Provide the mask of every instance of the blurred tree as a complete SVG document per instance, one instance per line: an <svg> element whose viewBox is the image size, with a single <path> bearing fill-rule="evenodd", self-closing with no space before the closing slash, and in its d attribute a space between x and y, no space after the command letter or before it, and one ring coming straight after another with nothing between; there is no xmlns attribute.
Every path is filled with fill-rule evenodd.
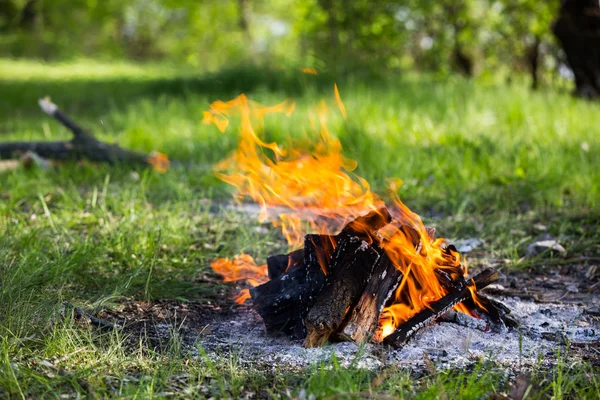
<svg viewBox="0 0 600 400"><path fill-rule="evenodd" d="M544 65L543 61L548 57L556 58L557 54L552 54L552 45L553 39L550 29L550 25L558 10L560 0L551 0L543 2L532 0L502 0L494 3L490 11L490 35L489 48L492 57L499 57L507 62L511 70L522 71L528 71L530 75L532 88L538 88L540 77L540 70Z"/></svg>
<svg viewBox="0 0 600 400"><path fill-rule="evenodd" d="M576 94L584 97L593 98L600 98L600 3L596 0L564 0L561 7L559 16L554 25L554 33L560 41L575 76Z"/></svg>
<svg viewBox="0 0 600 400"><path fill-rule="evenodd" d="M19 14L19 6L16 1L10 0L0 0L0 32L8 32L16 26L15 22L18 18Z"/></svg>
<svg viewBox="0 0 600 400"><path fill-rule="evenodd" d="M555 67L558 47L554 45L549 23L558 14L559 0L550 0L540 3L534 0L352 0L174 0L0 0L0 54L21 57L63 58L72 56L123 57L146 60L161 58L210 70L251 60L275 66L289 62L326 69L336 73L369 74L408 68L416 68L445 74L454 71L470 76L476 74L529 73L533 87L537 87L544 72Z"/></svg>

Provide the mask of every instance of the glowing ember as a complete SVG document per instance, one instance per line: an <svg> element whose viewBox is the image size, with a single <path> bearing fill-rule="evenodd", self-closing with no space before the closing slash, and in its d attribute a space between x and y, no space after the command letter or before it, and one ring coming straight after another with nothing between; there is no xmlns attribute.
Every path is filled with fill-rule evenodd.
<svg viewBox="0 0 600 400"><path fill-rule="evenodd" d="M147 157L146 161L151 165L153 169L160 173L164 173L169 170L170 162L166 154L154 151Z"/></svg>
<svg viewBox="0 0 600 400"><path fill-rule="evenodd" d="M358 217L384 207L381 197L371 191L367 181L352 173L358 163L343 156L340 141L329 133L326 126L328 113L326 105L323 101L316 110L316 119L319 123L319 138L312 146L282 147L276 143L268 143L261 139L262 132L254 129L263 126L263 116L272 113L292 114L295 103L287 101L272 107L266 107L250 100L244 94L228 102L217 101L210 105L209 111L205 112L203 122L215 124L223 133L229 125L229 117L235 114L241 119L239 147L228 158L218 163L215 169L219 178L236 187L238 199L249 198L261 205L260 221L270 221L281 229L291 248L301 247L305 233L333 234ZM394 294L392 303L381 313L377 335L380 340L393 332L401 324L433 302L449 293L439 282L435 270L443 270L453 279L465 275L458 252L447 249L444 239L432 239L420 218L401 202L396 193L401 183L399 180L390 180L390 191L393 205L388 208L395 221L379 230L376 235L368 233L368 239L383 249L396 268L402 272L403 278ZM211 265L215 271L223 276L225 281L245 280L254 287L267 281L267 265L257 266L249 255L242 255L233 260L221 259L214 261ZM336 85L334 91L336 104L345 119L346 110ZM419 245L415 248L415 241L400 230L398 226L408 226L416 233ZM242 302L250 297L247 291L240 294L236 301ZM454 309L469 313L465 306L459 305ZM364 232L371 232L370 227L364 226ZM321 263L326 274L326 263Z"/></svg>

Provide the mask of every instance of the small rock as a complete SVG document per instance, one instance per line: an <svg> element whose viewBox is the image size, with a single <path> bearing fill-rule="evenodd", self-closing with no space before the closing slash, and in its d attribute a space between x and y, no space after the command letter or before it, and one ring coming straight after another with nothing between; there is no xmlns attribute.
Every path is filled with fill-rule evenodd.
<svg viewBox="0 0 600 400"><path fill-rule="evenodd" d="M457 240L453 243L458 251L458 252L463 253L468 253L479 247L484 243L482 239L476 238L470 238L466 239L463 239Z"/></svg>
<svg viewBox="0 0 600 400"><path fill-rule="evenodd" d="M539 231L547 231L547 226L539 223L533 225L533 228Z"/></svg>
<svg viewBox="0 0 600 400"><path fill-rule="evenodd" d="M586 276L587 279L593 279L595 274L597 270L597 266L595 265L591 265L586 272L585 276Z"/></svg>
<svg viewBox="0 0 600 400"><path fill-rule="evenodd" d="M557 240L553 239L549 239L547 240L542 240L531 243L527 248L525 252L525 257L530 257L544 253L549 252L559 255L563 256L567 253L563 246L559 244Z"/></svg>
<svg viewBox="0 0 600 400"><path fill-rule="evenodd" d="M138 172L136 171L132 171L129 176L131 180L138 182L140 180L140 176Z"/></svg>
<svg viewBox="0 0 600 400"><path fill-rule="evenodd" d="M568 292L575 293L579 292L577 285L573 284L566 286L566 289Z"/></svg>

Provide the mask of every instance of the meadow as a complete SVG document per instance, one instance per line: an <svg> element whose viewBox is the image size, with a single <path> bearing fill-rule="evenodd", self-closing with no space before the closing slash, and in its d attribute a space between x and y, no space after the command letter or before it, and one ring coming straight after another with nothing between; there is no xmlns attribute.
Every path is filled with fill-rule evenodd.
<svg viewBox="0 0 600 400"><path fill-rule="evenodd" d="M75 120L103 140L137 151L161 150L179 163L165 174L146 169L75 162L48 168L20 168L0 174L0 398L93 397L237 397L250 396L342 398L394 395L403 398L479 398L510 389L509 377L491 363L480 363L471 371L433 371L420 377L401 370L373 372L341 368L334 359L304 372L265 373L236 364L235 354L226 364L191 358L174 343L162 350L128 347L120 330L102 333L79 327L67 313L65 304L92 310L117 308L124 299L151 301L169 299L185 302L227 302L232 292L211 273L209 261L249 251L260 262L275 249L284 250L284 242L276 230L256 230L259 223L229 209L214 217L214 208L231 201L232 189L215 177L212 167L238 145L235 124L225 133L202 123L202 114L213 100L228 100L242 93L267 106L292 97L298 105L293 117L276 116L265 121L266 138L280 142L315 140L308 121L311 108L324 98L332 108L329 130L341 140L345 155L358 161L356 174L367 179L375 191L385 196L387 177L402 178L401 198L444 238L483 238L486 259L502 260L501 272L544 268L543 262L521 260L524 248L539 232L535 227L543 224L551 235L570 237L565 246L569 255L600 255L600 115L597 104L573 98L564 90L547 88L534 93L517 81L511 84L411 74L369 80L348 78L337 81L349 117L346 121L335 110L332 78L325 74L307 75L294 68L277 71L246 66L205 75L167 65L143 65L86 60L45 65L30 61L0 60L0 141L69 139L69 132L38 110L37 99L47 95ZM552 370L531 370L536 389L534 396L560 398L600 396L599 367L562 358Z"/></svg>

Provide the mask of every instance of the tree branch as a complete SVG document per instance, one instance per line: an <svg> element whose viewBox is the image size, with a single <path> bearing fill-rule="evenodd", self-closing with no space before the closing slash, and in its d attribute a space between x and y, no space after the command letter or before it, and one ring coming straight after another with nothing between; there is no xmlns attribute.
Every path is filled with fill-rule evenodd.
<svg viewBox="0 0 600 400"><path fill-rule="evenodd" d="M5 159L16 158L28 152L33 152L44 158L55 160L77 160L86 159L98 162L105 162L111 164L121 163L137 165L151 166L161 172L165 172L170 164L166 155L159 153L146 154L125 149L119 146L99 141L60 110L56 104L46 98L39 100L39 105L44 112L54 118L73 133L73 139L69 141L49 142L16 142L0 143L0 158Z"/></svg>

